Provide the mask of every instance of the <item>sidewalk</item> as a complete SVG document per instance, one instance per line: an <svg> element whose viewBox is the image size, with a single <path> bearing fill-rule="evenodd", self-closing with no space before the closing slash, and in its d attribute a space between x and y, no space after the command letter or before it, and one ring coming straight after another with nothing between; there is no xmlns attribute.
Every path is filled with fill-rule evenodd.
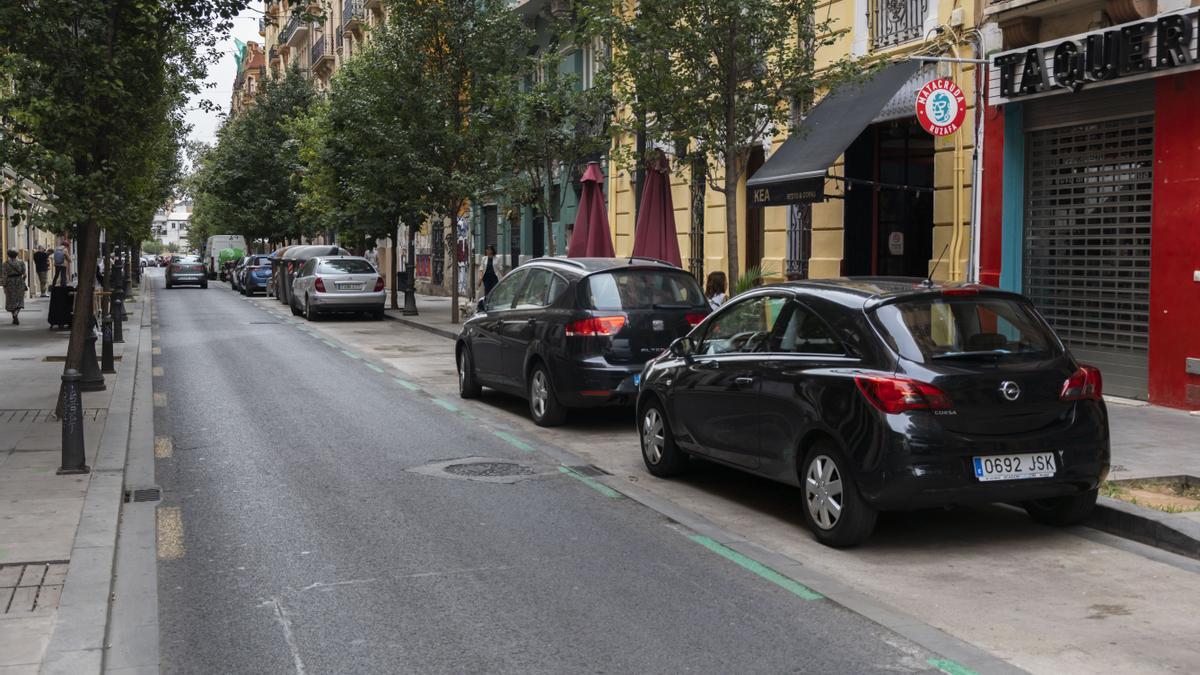
<svg viewBox="0 0 1200 675"><path fill-rule="evenodd" d="M461 330L461 322L457 324L451 322L451 298L442 296L432 296L417 294L416 300L419 316L405 316L402 310L387 309L386 314L388 318L396 320L405 325L423 330L451 339L456 339ZM475 301L465 297L460 299L460 305L467 306L472 305ZM403 294L398 300L403 307Z"/></svg>
<svg viewBox="0 0 1200 675"><path fill-rule="evenodd" d="M142 304L130 303L124 344L114 344L116 374L105 375L105 391L83 393L85 448L93 474L56 476L61 457L61 424L53 417L68 340L68 331L50 331L45 318L49 299L38 298L27 301L20 326L0 323L0 496L0 628L0 673L37 673L60 617L59 606L77 548L81 520L92 507L88 495L99 474L101 439L129 424L128 400L121 404L121 394L129 395L124 384L136 367L137 326Z"/></svg>

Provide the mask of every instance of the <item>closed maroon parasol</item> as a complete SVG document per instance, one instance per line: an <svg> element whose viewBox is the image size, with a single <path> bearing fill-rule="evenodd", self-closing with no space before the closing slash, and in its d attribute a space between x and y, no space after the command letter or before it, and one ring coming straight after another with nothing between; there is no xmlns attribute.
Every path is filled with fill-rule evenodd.
<svg viewBox="0 0 1200 675"><path fill-rule="evenodd" d="M662 260L678 266L682 266L677 235L671 191L669 160L660 152L658 157L649 163L644 190L638 212L632 255L636 257L644 257Z"/></svg>
<svg viewBox="0 0 1200 675"><path fill-rule="evenodd" d="M603 177L598 162L590 162L581 179L582 191L573 232L567 251L568 257L615 257L602 188Z"/></svg>

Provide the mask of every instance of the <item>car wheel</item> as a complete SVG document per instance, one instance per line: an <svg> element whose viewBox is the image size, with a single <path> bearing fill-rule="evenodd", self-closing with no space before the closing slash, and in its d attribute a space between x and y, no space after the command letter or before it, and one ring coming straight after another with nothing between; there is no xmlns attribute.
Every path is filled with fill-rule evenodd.
<svg viewBox="0 0 1200 675"><path fill-rule="evenodd" d="M302 316L302 311L298 308L294 302L289 302L289 307L293 316Z"/></svg>
<svg viewBox="0 0 1200 675"><path fill-rule="evenodd" d="M383 320L385 317L385 310L381 308L381 309L374 310L370 313L370 317L374 320Z"/></svg>
<svg viewBox="0 0 1200 675"><path fill-rule="evenodd" d="M642 454L647 469L654 476L665 478L681 474L687 466L688 456L678 448L661 403L655 400L645 405L641 413L639 426Z"/></svg>
<svg viewBox="0 0 1200 675"><path fill-rule="evenodd" d="M838 548L855 546L866 540L874 529L878 514L876 510L865 502L859 493L848 463L832 443L825 441L814 444L803 461L802 487L804 495L804 517L812 532L821 543Z"/></svg>
<svg viewBox="0 0 1200 675"><path fill-rule="evenodd" d="M1094 509L1098 495L1098 489L1094 489L1082 494L1028 501L1022 504L1026 511L1035 522L1055 526L1065 526L1078 524L1087 519Z"/></svg>
<svg viewBox="0 0 1200 675"><path fill-rule="evenodd" d="M304 313L305 318L309 321L317 321L318 313L312 306L307 295L305 296Z"/></svg>
<svg viewBox="0 0 1200 675"><path fill-rule="evenodd" d="M201 289L206 289L208 288L208 284L206 280L205 282L202 282L200 286Z"/></svg>
<svg viewBox="0 0 1200 675"><path fill-rule="evenodd" d="M464 399L471 399L478 398L481 394L481 387L476 378L472 358L468 347L465 345L459 350L458 363L458 378L460 397Z"/></svg>
<svg viewBox="0 0 1200 675"><path fill-rule="evenodd" d="M168 281L166 281L165 284L166 289L172 289L172 282Z"/></svg>
<svg viewBox="0 0 1200 675"><path fill-rule="evenodd" d="M533 421L539 426L547 427L561 425L565 419L567 411L565 407L561 405L557 399L549 373L543 364L539 363L531 370L528 382L529 407Z"/></svg>

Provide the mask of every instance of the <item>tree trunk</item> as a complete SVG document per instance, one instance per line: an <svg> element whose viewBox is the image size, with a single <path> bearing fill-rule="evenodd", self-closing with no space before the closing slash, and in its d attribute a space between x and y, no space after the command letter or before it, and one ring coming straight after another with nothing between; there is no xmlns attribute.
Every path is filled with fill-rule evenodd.
<svg viewBox="0 0 1200 675"><path fill-rule="evenodd" d="M737 216L738 201L737 196L737 184L736 159L726 161L725 166L724 187L726 226L728 278L727 283L728 293L732 291L739 277L739 266Z"/></svg>
<svg viewBox="0 0 1200 675"><path fill-rule="evenodd" d="M460 302L459 291L458 233L456 219L447 216L447 229L449 233L446 237L449 244L451 263L451 323L456 325L459 321L459 306Z"/></svg>
<svg viewBox="0 0 1200 675"><path fill-rule="evenodd" d="M545 232L545 238L547 247L546 252L549 257L555 257L557 253L554 236L553 223L555 219L553 197L553 173L552 160L547 159L545 167L545 172L546 179L543 188L543 192L545 208L543 212Z"/></svg>
<svg viewBox="0 0 1200 675"><path fill-rule="evenodd" d="M76 260L79 277L73 307L74 317L72 321L65 363L64 370L73 369L78 372L82 370L82 362L86 336L92 329L93 296L97 267L97 252L99 244L99 231L95 222L81 224L77 227L76 238L79 243ZM60 386L56 415L61 419L62 390Z"/></svg>

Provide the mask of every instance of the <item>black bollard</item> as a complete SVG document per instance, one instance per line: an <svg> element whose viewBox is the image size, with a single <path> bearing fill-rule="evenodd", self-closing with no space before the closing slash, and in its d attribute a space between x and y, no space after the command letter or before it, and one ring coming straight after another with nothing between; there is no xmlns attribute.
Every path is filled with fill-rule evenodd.
<svg viewBox="0 0 1200 675"><path fill-rule="evenodd" d="M411 270L397 273L405 275L405 282L403 286L404 300L404 306L401 314L407 316L415 316L419 314L415 297L415 276Z"/></svg>
<svg viewBox="0 0 1200 675"><path fill-rule="evenodd" d="M123 343L123 321L125 317L124 302L123 293L114 290L111 302L112 308L111 312L113 324L113 342L118 343Z"/></svg>
<svg viewBox="0 0 1200 675"><path fill-rule="evenodd" d="M83 410L80 389L80 373L73 369L67 369L62 376L63 387L62 414L61 418L62 430L61 465L57 471L57 475L82 474L89 473L90 469L86 464L83 422Z"/></svg>
<svg viewBox="0 0 1200 675"><path fill-rule="evenodd" d="M109 314L105 314L102 321L101 372L108 374L115 373L113 347L113 319Z"/></svg>
<svg viewBox="0 0 1200 675"><path fill-rule="evenodd" d="M106 385L97 360L95 346L97 338L93 328L89 331L85 341L82 364L82 370L79 381L79 390L89 392L106 390Z"/></svg>

